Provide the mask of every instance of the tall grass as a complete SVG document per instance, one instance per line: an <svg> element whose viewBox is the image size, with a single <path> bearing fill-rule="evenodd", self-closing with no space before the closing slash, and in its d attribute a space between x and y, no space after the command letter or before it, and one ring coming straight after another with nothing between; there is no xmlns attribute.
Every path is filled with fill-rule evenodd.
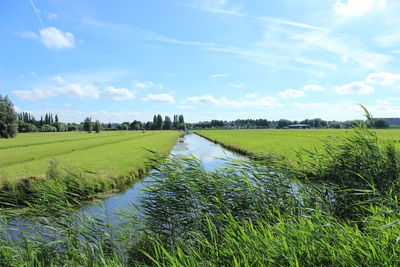
<svg viewBox="0 0 400 267"><path fill-rule="evenodd" d="M130 220L119 226L73 212L73 207L80 204L81 199L76 197L80 184L72 183L68 186L56 183L39 192L34 201L29 201L26 219L34 222L27 233L21 233L20 239L13 239L4 234L0 241L0 264L7 266L29 265L40 266L62 265L85 266L128 266L137 265L166 266L261 266L280 265L297 266L304 265L329 266L360 265L364 266L399 265L400 241L400 205L398 201L398 153L390 143L380 142L374 132L363 125L359 125L352 136L341 139L334 144L327 144L324 151L307 151L307 157L298 160L301 164L291 164L273 156L253 161L241 161L227 160L221 168L215 171L207 171L197 159L176 157L167 159L160 165L156 164L152 182L147 185L146 194L138 208L140 216L129 215ZM1 209L2 227L9 225L12 218L7 209ZM56 180L59 175L56 168L50 175Z"/></svg>

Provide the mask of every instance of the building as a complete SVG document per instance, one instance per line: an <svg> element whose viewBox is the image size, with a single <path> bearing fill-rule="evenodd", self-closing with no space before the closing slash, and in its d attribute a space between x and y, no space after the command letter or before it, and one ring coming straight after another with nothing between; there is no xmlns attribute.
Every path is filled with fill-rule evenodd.
<svg viewBox="0 0 400 267"><path fill-rule="evenodd" d="M389 125L400 125L400 118L375 118L375 120L379 120L381 119L387 121Z"/></svg>
<svg viewBox="0 0 400 267"><path fill-rule="evenodd" d="M289 125L287 126L291 129L310 129L310 125L306 124L291 124L293 125Z"/></svg>

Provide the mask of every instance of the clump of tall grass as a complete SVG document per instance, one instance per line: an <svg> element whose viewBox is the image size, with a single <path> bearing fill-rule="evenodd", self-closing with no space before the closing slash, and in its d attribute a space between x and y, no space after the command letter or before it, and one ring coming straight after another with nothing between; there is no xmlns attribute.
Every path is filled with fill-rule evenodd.
<svg viewBox="0 0 400 267"><path fill-rule="evenodd" d="M301 151L302 155L298 157L297 165L303 169L293 175L298 179L304 182L309 181L325 190L325 194L330 197L330 204L337 215L343 218L352 218L356 219L367 211L363 207L369 205L371 201L381 201L398 193L399 189L400 168L399 167L399 154L396 150L393 141L388 140L382 141L378 138L377 133L368 126L374 124L372 116L364 109L366 113L367 121L358 124L353 130L353 135L334 140L326 141L323 151Z"/></svg>

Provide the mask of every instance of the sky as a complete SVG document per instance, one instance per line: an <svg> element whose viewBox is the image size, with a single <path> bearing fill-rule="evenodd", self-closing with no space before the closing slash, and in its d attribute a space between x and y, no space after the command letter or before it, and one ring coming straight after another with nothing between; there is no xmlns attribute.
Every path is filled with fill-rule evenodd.
<svg viewBox="0 0 400 267"><path fill-rule="evenodd" d="M27 111L37 116L49 112L58 114L61 122L80 122L88 116L103 122L144 121L151 120L154 114L168 115L183 114L188 123L216 119L228 120L253 118L301 120L307 118L321 118L327 120L362 119L363 112L359 105L364 105L376 117L400 117L400 0L149 0L0 0L0 95L8 95L18 112Z"/></svg>

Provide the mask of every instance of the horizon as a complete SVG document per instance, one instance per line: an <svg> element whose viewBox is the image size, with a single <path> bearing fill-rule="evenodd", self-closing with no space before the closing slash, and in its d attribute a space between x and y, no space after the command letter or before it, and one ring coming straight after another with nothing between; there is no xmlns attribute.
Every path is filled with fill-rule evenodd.
<svg viewBox="0 0 400 267"><path fill-rule="evenodd" d="M399 54L400 34L398 33L400 2L385 0L332 0L323 2L315 0L254 1L220 0L121 1L117 3L94 1L68 1L34 0L18 1L6 0L1 2L0 47L0 94L10 98L18 112L30 112L37 117L46 113L58 114L60 121L80 123L87 117L104 122L151 121L154 114L168 115L183 114L187 122L200 122L214 119L228 121L239 119L300 120L316 118L343 121L363 118L362 104L377 118L400 118L400 98L395 95L400 90Z"/></svg>

